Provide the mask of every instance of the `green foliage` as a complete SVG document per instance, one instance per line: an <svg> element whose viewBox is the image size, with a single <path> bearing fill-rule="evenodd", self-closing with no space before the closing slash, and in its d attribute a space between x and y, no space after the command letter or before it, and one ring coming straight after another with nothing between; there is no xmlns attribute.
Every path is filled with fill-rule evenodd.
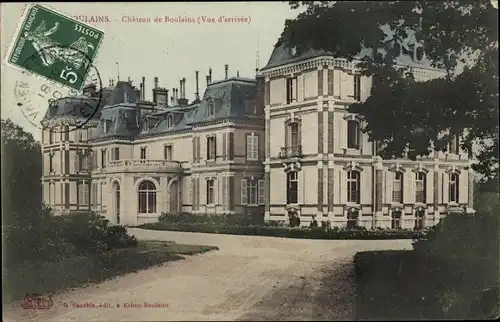
<svg viewBox="0 0 500 322"><path fill-rule="evenodd" d="M444 1L387 1L291 2L291 8L306 8L296 19L288 21L279 41L290 47L296 46L299 52L312 48L327 50L335 56L350 59L360 52L361 46L372 49L386 49L389 54L364 57L360 66L364 75L375 75L371 95L365 102L351 105L348 111L358 113L366 120L364 130L372 140L382 142L380 154L384 158L428 156L433 150L445 152L450 136L447 131L460 133L466 129L460 146L470 155L478 159L473 169L489 178L498 176L499 134L498 115L498 10L493 7L490 0L467 0L463 1L448 0ZM426 55L433 65L447 70L447 78L416 82L406 69L399 70L395 68L394 59L397 55L392 49L395 43L407 39L408 31L414 31L417 42L424 44ZM380 29L382 25L389 26L394 34L389 40Z"/></svg>
<svg viewBox="0 0 500 322"><path fill-rule="evenodd" d="M322 239L365 239L369 240L382 239L407 239L416 238L423 233L416 231L392 230L385 230L381 229L377 230L355 229L340 229L336 227L333 229L328 229L317 227L311 229L307 227L282 227L267 225L251 225L225 224L182 222L164 222L144 224L139 226L139 228L155 230L180 231L191 232L214 233L239 235L267 236L293 238Z"/></svg>
<svg viewBox="0 0 500 322"><path fill-rule="evenodd" d="M174 214L162 213L159 218L159 222L168 223L194 223L203 224L226 225L248 225L263 224L263 217L259 216L231 214L212 215L208 214L200 214L184 213Z"/></svg>

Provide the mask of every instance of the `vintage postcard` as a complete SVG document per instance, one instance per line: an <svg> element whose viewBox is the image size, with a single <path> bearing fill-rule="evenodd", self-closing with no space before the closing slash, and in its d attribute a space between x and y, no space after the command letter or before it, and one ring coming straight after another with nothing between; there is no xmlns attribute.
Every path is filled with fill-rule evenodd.
<svg viewBox="0 0 500 322"><path fill-rule="evenodd" d="M499 317L499 243L498 2L489 0L439 1L233 2L1 3L1 98L3 321L92 321L393 320L494 319Z"/></svg>

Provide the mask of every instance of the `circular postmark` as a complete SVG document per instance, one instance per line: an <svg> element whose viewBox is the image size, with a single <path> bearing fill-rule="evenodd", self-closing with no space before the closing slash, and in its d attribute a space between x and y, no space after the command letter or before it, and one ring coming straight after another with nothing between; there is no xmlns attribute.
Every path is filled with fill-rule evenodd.
<svg viewBox="0 0 500 322"><path fill-rule="evenodd" d="M14 95L17 106L28 121L34 126L44 131L49 130L53 132L70 132L88 125L90 121L95 120L103 100L102 81L99 73L87 54L83 51L72 47L57 45L55 46L48 46L37 50L27 58L23 65L25 69L21 74L20 79L16 80L14 87ZM42 75L31 71L33 66L45 65L46 74Z"/></svg>

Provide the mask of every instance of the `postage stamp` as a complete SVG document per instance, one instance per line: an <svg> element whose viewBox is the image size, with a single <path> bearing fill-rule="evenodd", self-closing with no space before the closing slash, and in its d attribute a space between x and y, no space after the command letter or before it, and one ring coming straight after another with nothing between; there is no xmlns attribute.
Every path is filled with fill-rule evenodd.
<svg viewBox="0 0 500 322"><path fill-rule="evenodd" d="M7 64L75 90L81 90L90 67L97 54L104 35L102 31L63 14L37 4L28 6L12 42L7 58Z"/></svg>
<svg viewBox="0 0 500 322"><path fill-rule="evenodd" d="M102 102L102 81L98 70L91 62L91 58L82 52L79 52L82 58L82 63L87 65L89 68L76 70L69 75L76 79L82 79L84 86L81 91L52 82L33 82L33 75L24 70L14 84L14 95L16 103L27 120L34 126L42 130L50 129L53 132L65 132L74 130L82 127L92 120L97 113ZM20 63L30 69L39 64L38 55L36 52ZM55 119L62 122L69 126L52 126ZM49 78L55 76L60 72L56 69L51 69L51 72L48 74ZM57 45L54 48L62 51L68 47ZM45 47L50 49L53 47Z"/></svg>

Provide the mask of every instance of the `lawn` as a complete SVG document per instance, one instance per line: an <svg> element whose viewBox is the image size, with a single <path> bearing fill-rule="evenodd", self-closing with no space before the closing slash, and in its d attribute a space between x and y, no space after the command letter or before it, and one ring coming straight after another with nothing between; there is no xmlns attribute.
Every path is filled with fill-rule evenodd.
<svg viewBox="0 0 500 322"><path fill-rule="evenodd" d="M27 294L44 294L58 292L92 283L98 283L111 278L161 265L166 262L184 259L183 255L193 255L219 249L211 246L177 244L173 242L157 241L139 241L138 247L116 249L105 253L86 256L78 256L68 257L58 261L24 261L3 268L3 288L4 304L23 298Z"/></svg>

